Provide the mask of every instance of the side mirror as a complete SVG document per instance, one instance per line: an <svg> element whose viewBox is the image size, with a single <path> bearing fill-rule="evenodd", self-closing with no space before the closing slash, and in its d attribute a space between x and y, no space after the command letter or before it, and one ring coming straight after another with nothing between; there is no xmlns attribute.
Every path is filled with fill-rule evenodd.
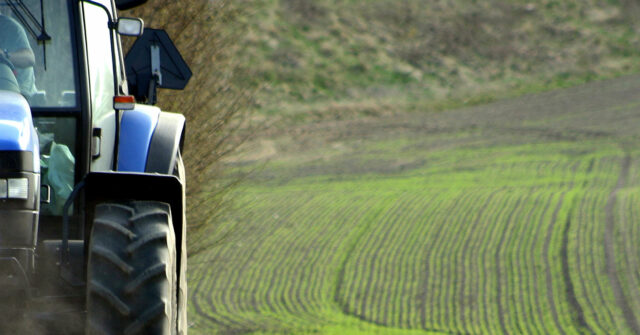
<svg viewBox="0 0 640 335"><path fill-rule="evenodd" d="M144 24L143 20L139 18L134 18L122 17L118 19L117 26L117 30L120 35L129 36L141 36L144 31Z"/></svg>
<svg viewBox="0 0 640 335"><path fill-rule="evenodd" d="M165 31L149 28L135 41L125 58L126 71L130 94L134 95L137 101L146 102L152 105L156 103L156 88L162 88L182 90L186 86L192 76L192 72Z"/></svg>

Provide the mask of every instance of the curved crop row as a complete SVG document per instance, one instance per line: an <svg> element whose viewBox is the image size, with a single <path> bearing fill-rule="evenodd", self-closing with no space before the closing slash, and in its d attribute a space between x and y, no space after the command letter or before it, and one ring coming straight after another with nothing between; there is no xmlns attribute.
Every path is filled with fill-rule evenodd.
<svg viewBox="0 0 640 335"><path fill-rule="evenodd" d="M242 224L220 223L220 230L229 232L227 238L206 254L196 258L201 264L191 274L198 284L191 286L192 307L197 313L195 322L212 323L229 332L295 332L311 325L355 324L386 328L423 330L470 334L556 334L628 332L628 315L622 313L607 273L604 240L613 189L618 191L614 209L615 266L621 288L633 308L634 317L640 317L640 277L637 241L640 237L637 189L616 187L621 158L612 156L528 160L517 155L504 162L493 162L495 152L482 154L464 152L454 168L437 167L438 175L428 174L331 183L327 182L288 186L272 193L258 188L238 192L243 208Z"/></svg>

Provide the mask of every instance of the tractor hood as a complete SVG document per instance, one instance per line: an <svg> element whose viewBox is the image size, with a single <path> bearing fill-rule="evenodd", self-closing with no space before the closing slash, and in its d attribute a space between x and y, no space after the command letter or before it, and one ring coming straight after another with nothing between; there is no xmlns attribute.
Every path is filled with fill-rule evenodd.
<svg viewBox="0 0 640 335"><path fill-rule="evenodd" d="M27 151L33 153L35 172L39 172L39 149L37 133L34 127L29 106L25 98L20 94L7 91L0 91L0 151Z"/></svg>

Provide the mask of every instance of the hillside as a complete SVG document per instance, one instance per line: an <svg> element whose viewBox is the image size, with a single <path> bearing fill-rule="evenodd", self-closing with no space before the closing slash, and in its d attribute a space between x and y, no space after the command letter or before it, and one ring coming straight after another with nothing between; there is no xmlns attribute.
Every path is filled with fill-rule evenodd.
<svg viewBox="0 0 640 335"><path fill-rule="evenodd" d="M530 92L565 87L592 80L612 77L640 70L639 5L632 0L610 1L597 0L477 1L455 0L444 1L394 0L351 1L347 0L260 0L251 5L253 14L248 19L251 27L243 43L247 46L247 52L239 56L244 66L251 69L253 84L265 87L259 95L257 107L266 122L277 127L283 118L294 122L384 114L408 110L439 110L491 101Z"/></svg>

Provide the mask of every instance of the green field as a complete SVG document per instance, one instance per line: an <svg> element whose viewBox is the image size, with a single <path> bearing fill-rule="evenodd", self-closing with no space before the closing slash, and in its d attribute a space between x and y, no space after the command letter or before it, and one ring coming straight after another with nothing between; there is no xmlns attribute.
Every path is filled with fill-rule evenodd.
<svg viewBox="0 0 640 335"><path fill-rule="evenodd" d="M234 191L236 211L217 224L213 247L191 259L190 285L192 333L321 334L421 334L430 332L464 334L630 334L639 332L640 304L640 206L640 77L635 76L530 96L467 109L435 113L406 113L387 117L317 123L262 137L227 164L238 172L255 170L248 181Z"/></svg>

